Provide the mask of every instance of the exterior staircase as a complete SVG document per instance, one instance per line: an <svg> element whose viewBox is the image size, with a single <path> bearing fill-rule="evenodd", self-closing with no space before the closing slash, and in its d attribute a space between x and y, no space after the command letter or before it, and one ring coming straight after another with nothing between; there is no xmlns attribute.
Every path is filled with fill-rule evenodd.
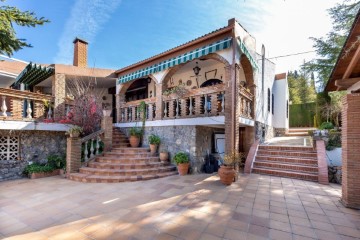
<svg viewBox="0 0 360 240"><path fill-rule="evenodd" d="M299 136L309 136L308 131L312 130L316 130L316 128L289 128L288 132L284 135L288 137Z"/></svg>
<svg viewBox="0 0 360 240"><path fill-rule="evenodd" d="M113 128L113 143L112 150L104 153L89 163L87 167L81 167L78 173L69 174L69 179L82 182L103 183L111 183L147 180L175 175L177 174L176 168L174 165L167 163L167 164L160 162L159 157L150 154L149 148L131 148L127 137L117 128Z"/></svg>
<svg viewBox="0 0 360 240"><path fill-rule="evenodd" d="M316 149L312 147L292 146L279 146L259 145L257 153L253 164L252 173L254 173L270 175L293 178L304 180L314 181L318 181L319 172L318 167L318 162Z"/></svg>

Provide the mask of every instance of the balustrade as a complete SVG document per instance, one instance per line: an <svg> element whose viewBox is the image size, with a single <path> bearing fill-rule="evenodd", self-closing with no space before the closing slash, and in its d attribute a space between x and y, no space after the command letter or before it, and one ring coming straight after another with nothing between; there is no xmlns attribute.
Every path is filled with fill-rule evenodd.
<svg viewBox="0 0 360 240"><path fill-rule="evenodd" d="M100 130L87 136L81 139L82 153L82 162L86 162L85 163L93 159L98 155L101 154L100 144L102 141L102 139L101 138L104 132L104 130Z"/></svg>

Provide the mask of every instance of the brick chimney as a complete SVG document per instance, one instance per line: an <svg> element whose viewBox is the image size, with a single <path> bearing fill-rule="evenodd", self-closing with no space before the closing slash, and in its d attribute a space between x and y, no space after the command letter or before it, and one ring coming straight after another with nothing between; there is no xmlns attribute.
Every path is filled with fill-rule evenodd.
<svg viewBox="0 0 360 240"><path fill-rule="evenodd" d="M74 46L74 52L73 65L76 66L86 68L87 66L87 47L88 43L85 41L81 39L77 38L75 38L74 42L73 40Z"/></svg>

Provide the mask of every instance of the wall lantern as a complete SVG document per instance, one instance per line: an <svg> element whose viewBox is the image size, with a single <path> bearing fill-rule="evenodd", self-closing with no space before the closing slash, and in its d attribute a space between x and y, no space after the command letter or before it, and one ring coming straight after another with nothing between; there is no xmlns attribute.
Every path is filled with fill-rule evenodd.
<svg viewBox="0 0 360 240"><path fill-rule="evenodd" d="M198 62L196 62L196 65L193 69L195 75L198 76L199 73L201 69L198 65Z"/></svg>

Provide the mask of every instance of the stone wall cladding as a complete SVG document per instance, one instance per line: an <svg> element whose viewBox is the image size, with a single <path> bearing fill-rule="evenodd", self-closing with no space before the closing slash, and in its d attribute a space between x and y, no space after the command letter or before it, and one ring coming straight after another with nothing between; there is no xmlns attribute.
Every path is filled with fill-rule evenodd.
<svg viewBox="0 0 360 240"><path fill-rule="evenodd" d="M211 143L212 135L217 129L209 127L197 126L165 126L161 127L145 127L145 133L143 137L142 144L143 147L149 146L148 137L152 134L158 135L161 139L161 143L158 150L166 149L169 153L169 158L172 159L175 154L180 151L186 152L189 156L191 163L191 173L198 173L202 172L202 169L208 150L211 154ZM121 128L121 129L128 137L130 128Z"/></svg>
<svg viewBox="0 0 360 240"><path fill-rule="evenodd" d="M274 133L276 137L280 137L285 136L285 135L288 131L288 129L284 128L274 128Z"/></svg>
<svg viewBox="0 0 360 240"><path fill-rule="evenodd" d="M30 162L36 162L43 163L47 161L47 156L52 154L59 155L65 155L66 147L66 137L64 132L35 131L15 131L1 130L0 135L6 136L10 135L14 136L18 136L20 140L19 147L19 159L14 161L4 160L6 161L0 161L0 181L20 178L25 167Z"/></svg>
<svg viewBox="0 0 360 240"><path fill-rule="evenodd" d="M255 124L255 137L256 139L260 139L260 142L264 142L274 137L275 135L275 130L272 126L266 125L263 123L256 121ZM265 138L263 138L262 133L262 128L265 127Z"/></svg>

